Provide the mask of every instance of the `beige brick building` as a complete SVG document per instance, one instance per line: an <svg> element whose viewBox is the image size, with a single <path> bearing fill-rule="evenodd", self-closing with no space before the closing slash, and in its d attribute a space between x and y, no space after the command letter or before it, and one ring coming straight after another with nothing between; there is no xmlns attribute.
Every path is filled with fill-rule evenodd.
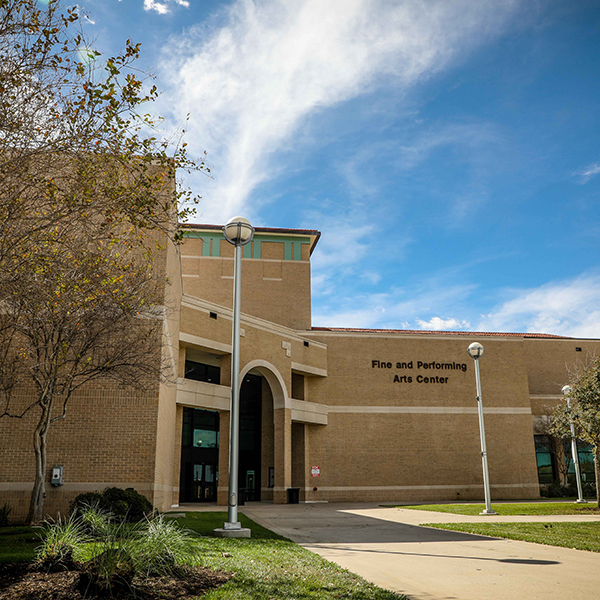
<svg viewBox="0 0 600 600"><path fill-rule="evenodd" d="M560 390L567 380L567 368L591 353L600 353L600 341L536 334L365 330L311 327L310 259L320 237L319 231L257 228L253 242L244 247L242 271L240 483L249 500L287 502L289 488L298 488L300 501L427 501L484 498L473 363L465 349L475 340L485 346L485 356L480 360L492 498L499 499L539 497L539 474L548 466L536 451L533 426L546 408L561 400ZM83 390L71 403L68 418L53 425L49 438L47 482L52 465L63 465L63 486L47 488L46 510L64 510L75 495L109 486L135 487L161 509L188 502L227 500L233 273L233 247L225 241L219 226L188 225L182 247L169 250L164 264L171 305L165 325L165 355L178 375L176 384L158 383L144 393L102 386ZM0 420L0 505L8 501L16 518L25 514L33 479L32 422Z"/></svg>

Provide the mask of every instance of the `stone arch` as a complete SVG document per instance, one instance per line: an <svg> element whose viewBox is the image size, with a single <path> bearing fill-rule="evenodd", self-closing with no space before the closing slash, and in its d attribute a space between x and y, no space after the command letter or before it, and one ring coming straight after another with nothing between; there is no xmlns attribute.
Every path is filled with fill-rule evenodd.
<svg viewBox="0 0 600 600"><path fill-rule="evenodd" d="M273 396L274 409L286 408L290 408L290 403L286 385L280 373L276 367L267 361L258 359L250 362L244 366L240 374L240 382L250 370L256 370L265 378L269 385Z"/></svg>

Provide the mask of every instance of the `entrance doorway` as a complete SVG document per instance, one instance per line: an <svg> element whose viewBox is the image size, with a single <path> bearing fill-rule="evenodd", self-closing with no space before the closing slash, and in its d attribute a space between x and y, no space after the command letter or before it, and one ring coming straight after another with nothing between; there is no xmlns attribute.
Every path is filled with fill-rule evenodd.
<svg viewBox="0 0 600 600"><path fill-rule="evenodd" d="M240 447L238 481L239 490L245 489L245 499L249 501L261 501L261 436L262 430L261 426L262 410L262 387L263 377L247 373L243 380L240 392Z"/></svg>
<svg viewBox="0 0 600 600"><path fill-rule="evenodd" d="M180 502L217 502L218 471L219 431L219 412L196 409L185 407L183 411L183 422L180 479Z"/></svg>

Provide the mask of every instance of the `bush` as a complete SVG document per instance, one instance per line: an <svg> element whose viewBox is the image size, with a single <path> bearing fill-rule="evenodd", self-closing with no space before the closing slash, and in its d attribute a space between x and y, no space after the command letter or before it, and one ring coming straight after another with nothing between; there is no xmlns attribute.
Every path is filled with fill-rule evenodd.
<svg viewBox="0 0 600 600"><path fill-rule="evenodd" d="M8 526L9 522L9 520L8 522L9 516L12 511L12 509L9 505L5 503L0 509L0 527L3 527Z"/></svg>
<svg viewBox="0 0 600 600"><path fill-rule="evenodd" d="M569 496L568 490L557 481L555 481L540 489L541 496L551 498L560 498Z"/></svg>
<svg viewBox="0 0 600 600"><path fill-rule="evenodd" d="M113 487L108 487L101 493L97 492L85 493L78 495L73 501L70 508L72 514L80 514L83 507L97 507L99 510L109 512L116 519L121 521L134 522L141 521L148 515L152 513L153 509L152 505L147 498L132 488L125 489Z"/></svg>
<svg viewBox="0 0 600 600"><path fill-rule="evenodd" d="M540 488L540 494L542 497L555 498L578 497L578 492L576 484L572 483L565 487L555 480L554 482L545 486ZM593 482L583 482L582 487L583 497L596 497L596 484Z"/></svg>

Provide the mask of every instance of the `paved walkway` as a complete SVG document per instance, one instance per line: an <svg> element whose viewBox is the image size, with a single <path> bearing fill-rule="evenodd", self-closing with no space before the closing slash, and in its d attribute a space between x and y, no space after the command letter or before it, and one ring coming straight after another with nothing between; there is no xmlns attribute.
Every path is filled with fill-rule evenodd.
<svg viewBox="0 0 600 600"><path fill-rule="evenodd" d="M250 518L334 562L385 588L404 593L412 600L600 600L600 554L576 550L419 527L421 523L431 522L504 521L577 521L600 520L591 516L508 517L474 517L390 508L381 508L379 504L317 504L279 505L251 503L239 509Z"/></svg>

